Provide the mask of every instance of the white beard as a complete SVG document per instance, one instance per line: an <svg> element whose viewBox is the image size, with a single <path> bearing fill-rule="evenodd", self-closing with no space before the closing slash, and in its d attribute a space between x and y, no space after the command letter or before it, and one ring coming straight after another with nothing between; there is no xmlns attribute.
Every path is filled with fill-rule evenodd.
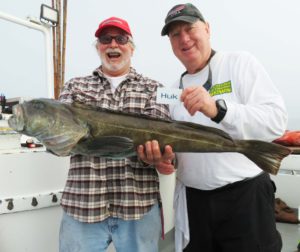
<svg viewBox="0 0 300 252"><path fill-rule="evenodd" d="M101 54L98 50L98 54L101 60L103 67L110 71L118 71L120 70L130 63L130 58L129 52L125 54L123 53L118 49L108 49L105 51L106 52ZM110 52L116 52L120 53L123 57L123 59L118 63L110 63L106 58L106 54Z"/></svg>

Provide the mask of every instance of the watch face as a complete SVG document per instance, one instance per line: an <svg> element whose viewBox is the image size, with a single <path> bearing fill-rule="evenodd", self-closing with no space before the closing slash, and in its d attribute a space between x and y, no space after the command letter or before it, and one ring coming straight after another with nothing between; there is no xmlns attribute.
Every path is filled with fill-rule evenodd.
<svg viewBox="0 0 300 252"><path fill-rule="evenodd" d="M227 110L227 107L225 101L222 99L220 99L216 101L217 104L221 109L226 110Z"/></svg>
<svg viewBox="0 0 300 252"><path fill-rule="evenodd" d="M219 123L224 118L227 111L227 107L225 101L222 99L218 99L220 100L216 100L216 105L218 110L218 114L213 118L210 119L214 121L214 122Z"/></svg>

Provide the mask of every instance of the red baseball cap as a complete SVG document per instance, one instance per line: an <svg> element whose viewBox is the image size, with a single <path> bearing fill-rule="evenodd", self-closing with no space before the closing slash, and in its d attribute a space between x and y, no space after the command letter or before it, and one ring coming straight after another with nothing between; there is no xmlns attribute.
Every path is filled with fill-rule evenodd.
<svg viewBox="0 0 300 252"><path fill-rule="evenodd" d="M121 29L130 35L132 35L131 32L130 28L127 22L127 21L124 20L120 18L115 17L111 17L107 19L106 19L100 23L98 28L95 33L95 36L98 37L99 37L101 32L104 28L111 27L116 27Z"/></svg>

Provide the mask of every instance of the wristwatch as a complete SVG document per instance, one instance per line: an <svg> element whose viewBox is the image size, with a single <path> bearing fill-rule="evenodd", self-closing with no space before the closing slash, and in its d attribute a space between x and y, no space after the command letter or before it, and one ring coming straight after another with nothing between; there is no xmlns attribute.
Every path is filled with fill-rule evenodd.
<svg viewBox="0 0 300 252"><path fill-rule="evenodd" d="M218 113L217 114L214 118L211 118L211 120L217 123L220 123L225 116L226 112L227 112L227 108L226 103L223 99L220 99L216 100L216 105Z"/></svg>

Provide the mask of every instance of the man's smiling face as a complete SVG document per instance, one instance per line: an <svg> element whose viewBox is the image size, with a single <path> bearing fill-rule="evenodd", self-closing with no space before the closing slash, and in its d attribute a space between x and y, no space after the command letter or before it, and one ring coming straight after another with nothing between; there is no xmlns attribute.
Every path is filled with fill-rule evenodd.
<svg viewBox="0 0 300 252"><path fill-rule="evenodd" d="M211 51L210 42L210 31L208 23L205 23L199 20L194 23L189 23L181 21L175 22L172 24L170 26L168 35L172 46L173 51L176 56L185 66L189 73L193 73L198 70L205 66L209 57Z"/></svg>
<svg viewBox="0 0 300 252"><path fill-rule="evenodd" d="M101 32L100 36L109 36L113 37L110 43L105 44L100 42L97 43L97 50L101 60L102 64L102 71L106 74L113 76L120 76L126 74L129 70L134 49L132 43L130 42L129 35L122 30L118 28L114 27L108 27ZM127 37L129 41L125 44L118 43L118 39L116 39L116 36L120 36L118 35Z"/></svg>

